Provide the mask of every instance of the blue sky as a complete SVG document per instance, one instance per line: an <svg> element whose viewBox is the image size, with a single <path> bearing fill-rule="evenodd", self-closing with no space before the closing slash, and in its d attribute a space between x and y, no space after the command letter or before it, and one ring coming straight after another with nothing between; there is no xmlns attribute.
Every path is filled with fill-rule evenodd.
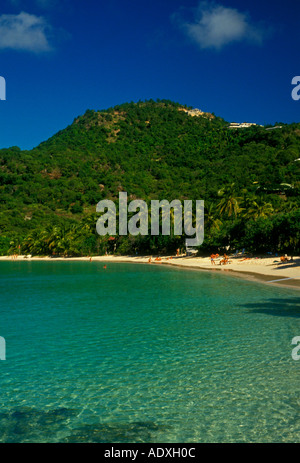
<svg viewBox="0 0 300 463"><path fill-rule="evenodd" d="M299 47L300 43L300 2L296 0L253 0L249 2L238 0L203 1L193 0L87 0L0 0L0 75L6 79L6 101L0 101L0 147L19 146L23 149L30 149L71 123L73 119L88 109L104 109L124 102L148 99L165 98L217 114L229 121L267 123L300 121L300 101L291 99L292 77L300 75Z"/></svg>

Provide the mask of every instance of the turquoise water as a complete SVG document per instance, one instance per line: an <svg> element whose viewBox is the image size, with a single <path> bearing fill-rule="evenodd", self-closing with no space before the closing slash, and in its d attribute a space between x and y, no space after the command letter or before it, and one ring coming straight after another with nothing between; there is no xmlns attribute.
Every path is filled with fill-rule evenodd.
<svg viewBox="0 0 300 463"><path fill-rule="evenodd" d="M174 442L300 442L300 362L292 360L292 338L300 335L300 292L246 281L230 276L207 272L189 271L158 266L108 263L105 271L101 262L0 262L0 335L6 339L6 361L0 361L0 442Z"/></svg>

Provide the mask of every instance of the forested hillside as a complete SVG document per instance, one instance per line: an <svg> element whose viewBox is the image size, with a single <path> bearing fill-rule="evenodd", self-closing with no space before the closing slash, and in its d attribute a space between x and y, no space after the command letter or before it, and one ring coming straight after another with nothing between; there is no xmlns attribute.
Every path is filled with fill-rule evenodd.
<svg viewBox="0 0 300 463"><path fill-rule="evenodd" d="M113 250L111 241L95 234L96 204L102 199L117 200L119 191L127 191L129 199L194 199L205 199L205 239L200 251L209 252L230 245L231 250L243 247L250 251L263 252L299 252L300 206L300 124L280 124L281 128L253 126L245 129L228 129L228 123L221 118L208 114L192 117L186 111L186 107L167 100L130 103L99 111L88 110L83 116L77 117L71 125L30 151L22 151L16 147L0 150L0 254L17 252L44 255L76 255L99 254ZM184 237L117 237L113 244L119 253L148 252L155 253L170 252L184 244Z"/></svg>

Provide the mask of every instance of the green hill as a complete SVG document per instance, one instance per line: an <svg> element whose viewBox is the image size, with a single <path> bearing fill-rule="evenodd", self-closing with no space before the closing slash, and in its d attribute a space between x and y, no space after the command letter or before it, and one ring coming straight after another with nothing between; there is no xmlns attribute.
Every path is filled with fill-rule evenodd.
<svg viewBox="0 0 300 463"><path fill-rule="evenodd" d="M299 196L300 146L300 124L280 124L281 128L268 131L266 127L254 126L243 129L229 129L227 121L208 113L192 117L185 106L166 100L129 103L99 111L87 110L85 114L76 118L71 125L30 151L22 151L16 147L0 150L0 250L2 254L17 251L19 245L22 252L73 255L104 252L108 244L95 234L95 206L102 199L117 200L119 191L126 191L130 199L204 199L206 206L206 236L203 250L228 245L228 238L231 248L244 245L252 249L257 238L247 228L260 230L258 250L291 250L295 253L299 248ZM117 239L119 252L166 251L183 242L178 238L129 238ZM276 233L276 240L265 237L266 230L272 234ZM287 230L280 234L276 227ZM59 247L59 238L66 241Z"/></svg>

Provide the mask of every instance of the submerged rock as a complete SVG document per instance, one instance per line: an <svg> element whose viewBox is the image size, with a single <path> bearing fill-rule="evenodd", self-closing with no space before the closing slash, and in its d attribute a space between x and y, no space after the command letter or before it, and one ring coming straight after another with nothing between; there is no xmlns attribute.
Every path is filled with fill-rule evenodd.
<svg viewBox="0 0 300 463"><path fill-rule="evenodd" d="M53 441L55 438L55 434L66 426L67 420L79 414L76 410L65 408L59 408L51 410L43 411L34 408L26 407L19 407L21 408L0 413L0 442L8 443L9 442L39 442L48 441L53 435Z"/></svg>
<svg viewBox="0 0 300 463"><path fill-rule="evenodd" d="M166 427L152 422L134 422L130 423L113 423L94 425L86 425L74 430L71 435L67 436L64 441L70 443L81 443L85 442L92 443L128 443L149 442L153 441L153 433L161 431L166 429Z"/></svg>

